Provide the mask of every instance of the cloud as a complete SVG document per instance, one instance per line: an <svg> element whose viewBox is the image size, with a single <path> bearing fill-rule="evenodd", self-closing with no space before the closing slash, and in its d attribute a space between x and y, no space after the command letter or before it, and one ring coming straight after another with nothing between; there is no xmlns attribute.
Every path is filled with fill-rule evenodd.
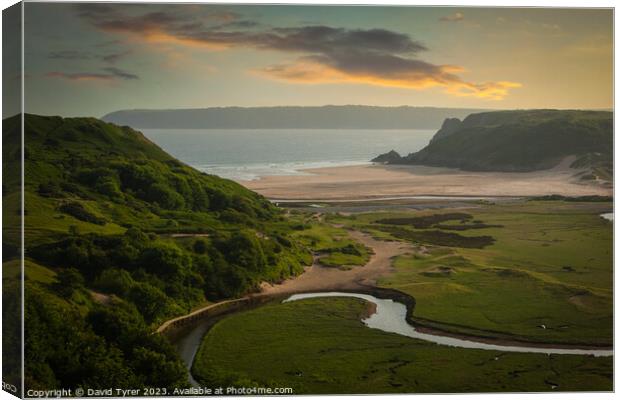
<svg viewBox="0 0 620 400"><path fill-rule="evenodd" d="M74 81L90 81L111 82L121 80L135 80L139 79L139 76L113 67L103 68L103 72L97 72L93 73L89 72L72 73L60 72L56 71L47 73L45 77L54 78L59 78Z"/></svg>
<svg viewBox="0 0 620 400"><path fill-rule="evenodd" d="M118 78L124 79L127 80L136 80L140 78L136 75L132 73L127 72L118 68L112 67L107 67L109 68L104 68L104 71L108 72L109 74Z"/></svg>
<svg viewBox="0 0 620 400"><path fill-rule="evenodd" d="M254 73L276 79L298 83L346 83L361 84L422 90L435 87L443 87L445 92L457 96L470 96L492 100L500 100L509 94L510 89L522 87L519 83L505 81L480 83L473 83L465 81L455 74L460 68L447 65L439 66L421 62L415 63L406 61L399 61L395 64L405 64L392 68L386 68L382 66L378 69L360 65L355 69L347 69L309 58L300 59L296 63L275 65L260 69L254 69Z"/></svg>
<svg viewBox="0 0 620 400"><path fill-rule="evenodd" d="M446 92L459 96L474 96L494 100L499 100L508 95L510 89L523 87L520 83L505 81L501 81L497 82L476 83L464 82L455 82L455 84L447 87Z"/></svg>
<svg viewBox="0 0 620 400"><path fill-rule="evenodd" d="M209 19L226 19L239 18L238 14L217 12L196 17L163 11L150 12L138 15L123 14L119 11L124 7L111 7L105 4L80 4L76 6L80 16L88 20L101 30L138 36L143 39L156 41L169 39L179 42L232 47L243 46L289 51L322 51L328 48L347 50L353 47L387 52L408 53L426 50L424 46L405 35L382 29L358 30L349 30L324 26L308 26L296 28L277 28L261 31L222 31L221 28L246 28L258 26L256 21L241 20L227 24L214 26L207 23Z"/></svg>
<svg viewBox="0 0 620 400"><path fill-rule="evenodd" d="M99 47L97 48L106 47L117 45L119 45L125 43L121 40L108 40L110 41L106 41L95 44L94 47Z"/></svg>
<svg viewBox="0 0 620 400"><path fill-rule="evenodd" d="M241 17L238 13L227 11L214 11L206 15L206 18L211 19L218 20L222 22L229 22L237 20L241 18Z"/></svg>
<svg viewBox="0 0 620 400"><path fill-rule="evenodd" d="M62 60L101 60L108 63L113 64L131 53L131 51L125 51L113 53L101 54L97 54L90 52L85 51L69 50L62 50L60 51L53 51L47 54L49 59Z"/></svg>
<svg viewBox="0 0 620 400"><path fill-rule="evenodd" d="M77 51L73 50L64 50L62 51L53 51L48 54L48 58L53 59L78 60L91 59L93 55L88 52Z"/></svg>
<svg viewBox="0 0 620 400"><path fill-rule="evenodd" d="M60 78L75 81L108 81L115 80L113 76L109 74L97 73L68 73L62 72L54 71L46 74L45 76L51 78Z"/></svg>
<svg viewBox="0 0 620 400"><path fill-rule="evenodd" d="M131 54L131 51L127 50L128 51L124 51L115 53L109 53L100 57L103 61L113 64L117 62L128 55Z"/></svg>
<svg viewBox="0 0 620 400"><path fill-rule="evenodd" d="M252 28L262 25L256 21L248 20L240 20L238 21L234 21L223 24L218 27L219 29L234 28Z"/></svg>
<svg viewBox="0 0 620 400"><path fill-rule="evenodd" d="M256 75L296 83L353 83L414 89L443 88L446 93L459 96L472 96L489 99L501 99L507 95L509 90L521 86L517 83L504 81L480 83L468 82L459 75L464 69L453 65L439 65L425 61L419 56L428 50L426 46L408 35L384 29L350 29L319 25L296 27L261 28L236 14L227 24L213 24L209 13L198 16L163 10L140 13L121 13L122 8L97 7L93 5L80 5L80 15L102 31L120 34L147 42L158 43L171 43L179 45L221 50L237 48L278 51L294 56L289 62L252 70ZM441 19L449 21L458 21L464 18L461 12Z"/></svg>
<svg viewBox="0 0 620 400"><path fill-rule="evenodd" d="M455 14L447 15L449 16L444 16L439 18L439 21L446 22L456 22L464 20L464 14L460 12L456 12Z"/></svg>

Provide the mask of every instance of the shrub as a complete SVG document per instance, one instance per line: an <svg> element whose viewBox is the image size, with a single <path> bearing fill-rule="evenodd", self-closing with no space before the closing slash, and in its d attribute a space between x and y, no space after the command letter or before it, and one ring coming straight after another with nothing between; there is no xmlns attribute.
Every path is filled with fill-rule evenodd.
<svg viewBox="0 0 620 400"><path fill-rule="evenodd" d="M254 232L241 231L235 232L229 240L222 242L218 244L220 250L230 263L255 271L262 271L266 266L266 258L262 247Z"/></svg>
<svg viewBox="0 0 620 400"><path fill-rule="evenodd" d="M87 210L81 203L77 202L66 202L59 207L59 211L70 215L79 220L99 225L105 225L106 220L93 214Z"/></svg>
<svg viewBox="0 0 620 400"><path fill-rule="evenodd" d="M98 179L95 188L98 192L107 196L114 198L122 198L122 193L119 186L118 182L113 178L108 176L106 177L102 177Z"/></svg>
<svg viewBox="0 0 620 400"><path fill-rule="evenodd" d="M103 271L95 281L95 287L107 293L113 293L123 297L127 295L134 283L134 282L130 274L126 271L121 269L111 268Z"/></svg>
<svg viewBox="0 0 620 400"><path fill-rule="evenodd" d="M169 303L169 299L162 291L147 283L139 282L134 285L129 292L129 300L134 303L137 308L144 318L147 323L152 323L160 317L168 314Z"/></svg>
<svg viewBox="0 0 620 400"><path fill-rule="evenodd" d="M62 190L61 190L59 185L53 182L49 182L51 183L41 183L39 186L37 191L39 195L45 197L58 198L63 196Z"/></svg>
<svg viewBox="0 0 620 400"><path fill-rule="evenodd" d="M84 282L84 278L78 270L74 268L67 268L58 273L57 278L57 282L56 286L58 291L60 295L66 298L70 298L77 289L83 288Z"/></svg>
<svg viewBox="0 0 620 400"><path fill-rule="evenodd" d="M177 193L164 184L160 183L156 183L149 188L146 193L145 200L157 203L161 207L167 209L172 209L174 210L183 208L185 202L182 196Z"/></svg>
<svg viewBox="0 0 620 400"><path fill-rule="evenodd" d="M162 242L157 242L145 249L140 258L139 263L146 271L165 276L169 278L172 277L182 275L186 268L191 267L191 258L175 244Z"/></svg>

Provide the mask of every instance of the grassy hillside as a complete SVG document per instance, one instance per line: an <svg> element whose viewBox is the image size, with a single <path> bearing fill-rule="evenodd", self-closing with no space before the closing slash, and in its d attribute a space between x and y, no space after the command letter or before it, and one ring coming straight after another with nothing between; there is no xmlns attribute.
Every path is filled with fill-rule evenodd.
<svg viewBox="0 0 620 400"><path fill-rule="evenodd" d="M199 172L174 159L138 132L90 118L67 118L26 115L25 122L26 335L26 388L83 387L179 387L187 384L186 372L177 354L165 338L150 334L153 328L166 319L222 298L237 296L253 289L263 280L276 282L301 272L311 261L309 250L286 237L295 229L269 201L233 182ZM11 239L19 225L20 139L19 118L3 120L4 161L3 203L5 219L5 280L18 275L6 272L20 268L17 257L18 242Z"/></svg>
<svg viewBox="0 0 620 400"><path fill-rule="evenodd" d="M561 110L520 110L478 113L470 115L462 121L451 119L445 121L443 126L427 146L418 152L400 158L390 157L389 162L397 164L416 164L457 168L476 171L531 171L551 168L568 156L578 156L574 168L592 168L592 175L583 179L610 179L612 168L613 136L612 112Z"/></svg>
<svg viewBox="0 0 620 400"><path fill-rule="evenodd" d="M26 193L32 198L26 204L29 224L35 229L44 228L51 232L65 231L69 224L75 224L87 231L100 231L102 226L119 233L112 225L137 226L162 232L174 232L179 225L183 230L194 229L219 228L221 224L252 224L277 218L277 211L265 199L233 182L199 172L174 159L138 132L126 127L119 127L93 119L28 116L25 122ZM5 195L17 191L19 183L18 163L19 159L19 147L10 145L18 140L19 132L17 119L4 120L4 134L15 139L8 141L3 168L16 173L8 175L3 187ZM53 205L56 210L65 209L56 216L38 212L38 208ZM48 219L41 223L36 218Z"/></svg>

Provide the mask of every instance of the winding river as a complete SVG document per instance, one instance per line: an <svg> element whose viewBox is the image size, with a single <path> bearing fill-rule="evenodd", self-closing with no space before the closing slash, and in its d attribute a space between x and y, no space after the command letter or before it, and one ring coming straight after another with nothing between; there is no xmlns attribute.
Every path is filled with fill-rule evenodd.
<svg viewBox="0 0 620 400"><path fill-rule="evenodd" d="M503 345L493 344L477 341L473 338L469 339L463 339L419 332L406 321L407 309L405 305L390 299L380 299L371 295L358 293L336 292L321 292L317 293L294 294L283 302L288 302L311 298L332 297L349 297L358 298L376 304L376 312L362 321L368 327L442 345L463 348L491 350L506 352L539 353L548 354L568 354L602 356L613 356L613 350L542 347L533 347L525 345Z"/></svg>
<svg viewBox="0 0 620 400"><path fill-rule="evenodd" d="M597 357L613 356L613 350L603 349L588 349L553 347L549 345L529 345L525 344L511 345L492 344L475 337L459 338L421 332L407 322L407 308L405 304L391 299L383 299L367 294L348 292L317 292L313 293L294 294L285 299L283 303L312 298L335 297L348 297L361 299L376 304L376 312L362 321L367 327L416 339L452 347L510 352L552 354L590 355ZM190 370L199 347L210 327L227 314L211 318L207 317L198 320L180 330L170 337L181 357ZM193 378L190 371L190 381L193 386L199 385Z"/></svg>

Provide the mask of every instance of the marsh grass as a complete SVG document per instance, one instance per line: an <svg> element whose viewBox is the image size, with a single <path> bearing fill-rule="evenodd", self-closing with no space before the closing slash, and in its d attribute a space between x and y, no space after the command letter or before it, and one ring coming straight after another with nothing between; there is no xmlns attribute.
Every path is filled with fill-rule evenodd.
<svg viewBox="0 0 620 400"><path fill-rule="evenodd" d="M483 205L468 210L468 222L456 224L465 226L477 221L493 227L460 231L458 235L469 238L483 235L492 237L494 242L482 248L467 248L461 245L442 246L430 243L426 234L437 229L417 229L400 225L385 225L385 220L408 221L421 217L437 221L438 211L380 212L359 214L352 218L341 215L329 216L328 221L357 229L363 229L383 239L407 239L419 250L395 259L395 272L380 279L379 285L408 293L417 299L413 317L429 325L452 331L473 334L513 337L534 341L610 345L612 340L612 224L598 216L612 207L610 202L527 201L500 205ZM445 213L450 216L455 211L447 209Z"/></svg>
<svg viewBox="0 0 620 400"><path fill-rule="evenodd" d="M270 305L233 315L217 323L206 336L198 352L192 370L193 376L204 385L243 384L274 385L294 388L296 394L424 393L524 391L612 390L612 358L518 353L502 353L494 351L463 349L441 346L369 328L363 325L359 318L368 310L364 301L350 298L322 298Z"/></svg>
<svg viewBox="0 0 620 400"><path fill-rule="evenodd" d="M320 263L325 266L343 269L349 269L356 266L362 266L366 264L370 258L371 250L351 237L345 229L329 225L323 222L316 222L306 226L307 229L300 230L292 233L292 236L302 244L311 249L318 255Z"/></svg>

